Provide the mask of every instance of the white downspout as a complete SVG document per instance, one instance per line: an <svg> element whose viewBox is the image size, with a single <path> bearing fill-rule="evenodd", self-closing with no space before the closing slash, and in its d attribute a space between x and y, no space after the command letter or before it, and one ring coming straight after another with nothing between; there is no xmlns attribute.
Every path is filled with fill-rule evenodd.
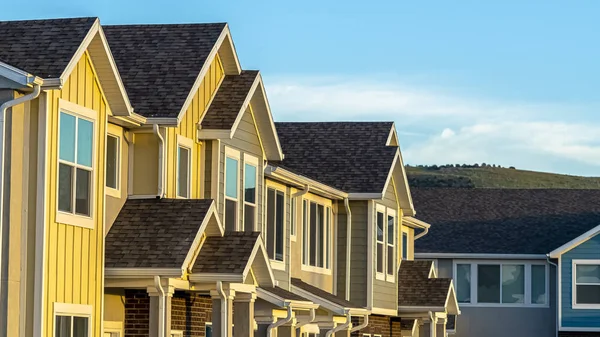
<svg viewBox="0 0 600 337"><path fill-rule="evenodd" d="M6 133L6 118L7 110L10 108L25 102L30 101L38 97L41 92L41 85L37 84L34 84L32 93L26 95L6 102L0 105L0 134L1 132L0 139L0 246L3 242L2 233L5 225L4 223L4 197L5 199L4 190L4 179L5 159ZM0 278L3 276L1 275L3 267L0 267ZM1 247L0 248L0 261L2 260Z"/></svg>
<svg viewBox="0 0 600 337"><path fill-rule="evenodd" d="M556 282L556 297L555 301L556 313L556 337L558 337L559 327L560 322L559 321L559 313L558 298L560 291L559 286L558 288L559 282ZM556 275L555 279L558 280L558 269L559 267L557 263L551 262L549 254L547 254L546 257L547 262L552 265L555 266L555 275Z"/></svg>
<svg viewBox="0 0 600 337"><path fill-rule="evenodd" d="M349 312L347 312L346 315L346 322L343 324L339 325L336 327L326 332L325 337L330 337L333 333L333 335L338 332L343 330L348 329L351 323L351 316Z"/></svg>
<svg viewBox="0 0 600 337"><path fill-rule="evenodd" d="M434 312L429 311L430 325L430 337L436 337L436 322L435 315L432 313Z"/></svg>
<svg viewBox="0 0 600 337"><path fill-rule="evenodd" d="M352 333L358 331L359 331L368 326L369 322L369 315L367 314L368 315L364 315L363 323L357 326L352 328L350 332Z"/></svg>
<svg viewBox="0 0 600 337"><path fill-rule="evenodd" d="M272 335L272 330L277 328L291 321L292 319L293 314L292 307L289 303L286 303L287 309L287 315L286 317L271 324L267 327L266 335L267 337L271 337Z"/></svg>
<svg viewBox="0 0 600 337"><path fill-rule="evenodd" d="M155 286L160 295L159 301L158 314L159 318L158 325L158 337L165 337L165 293L163 288L162 288L160 276L154 276L154 280Z"/></svg>
<svg viewBox="0 0 600 337"><path fill-rule="evenodd" d="M351 295L350 288L351 282L350 275L351 269L350 254L351 250L352 222L352 217L351 210L349 204L349 199L346 197L344 200L344 204L346 209L347 221L347 228L346 259L346 275L345 298L348 302L350 299L350 293Z"/></svg>
<svg viewBox="0 0 600 337"><path fill-rule="evenodd" d="M315 308L311 308L310 311L310 315L308 320L300 323L296 325L296 329L300 329L300 328L313 322L315 322L314 321L316 317L316 310Z"/></svg>
<svg viewBox="0 0 600 337"><path fill-rule="evenodd" d="M159 138L159 142L158 171L158 187L157 198L163 198L164 194L164 155L164 139L160 133L159 125L153 123L153 131L155 135Z"/></svg>
<svg viewBox="0 0 600 337"><path fill-rule="evenodd" d="M429 228L430 227L425 227L423 232L420 233L414 237L413 241L415 241L424 236L428 234Z"/></svg>
<svg viewBox="0 0 600 337"><path fill-rule="evenodd" d="M226 295L223 289L222 281L217 281L216 286L217 286L217 290L219 294L221 297L221 336L219 337L230 337L225 335L228 327L228 321L227 300Z"/></svg>

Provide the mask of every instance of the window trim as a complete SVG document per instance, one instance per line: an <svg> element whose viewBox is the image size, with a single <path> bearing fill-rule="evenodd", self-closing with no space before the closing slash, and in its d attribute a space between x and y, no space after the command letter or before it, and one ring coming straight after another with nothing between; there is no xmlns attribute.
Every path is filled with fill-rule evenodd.
<svg viewBox="0 0 600 337"><path fill-rule="evenodd" d="M223 226L226 227L226 218L227 214L226 209L226 200L236 201L236 211L235 209L236 219L234 229L235 231L239 231L240 225L239 213L240 203L240 170L241 156L240 151L234 149L229 147L225 146L225 153L223 165L223 171L224 175L223 186ZM234 198L227 196L227 158L230 158L236 160L238 164L236 184L236 198Z"/></svg>
<svg viewBox="0 0 600 337"><path fill-rule="evenodd" d="M471 278L470 282L471 302L463 302L459 303L460 306L473 307L514 307L537 308L549 308L550 289L549 288L549 268L546 261L536 260L453 260L453 281L456 289L458 287L457 272L457 265L462 264L471 264ZM524 265L524 288L525 292L524 303L477 303L477 283L478 281L477 270L477 265L499 265L501 274L502 265ZM531 288L532 284L531 273L531 265L541 265L545 267L545 304L535 304L531 302ZM501 275L500 277L500 291L502 291ZM500 302L503 300L500 294Z"/></svg>
<svg viewBox="0 0 600 337"><path fill-rule="evenodd" d="M393 283L396 279L395 274L391 275L387 273L388 253L387 255L388 244L387 221L389 213L393 214L395 220L394 231L393 236L394 234L393 252L392 257L394 260L397 253L397 241L395 237L397 236L399 223L396 210L381 204L375 204L375 209L373 222L374 240L374 271L376 280L384 281ZM383 241L379 241L377 238L377 213L383 213ZM377 257L377 245L381 243L383 244L383 272L377 272L377 266L378 262Z"/></svg>
<svg viewBox="0 0 600 337"><path fill-rule="evenodd" d="M58 104L57 139L56 158L56 187L55 193L56 207L55 222L90 229L95 229L96 196L96 191L97 173L98 167L97 163L98 133L98 112L80 105L61 99L59 99ZM61 162L60 157L60 116L61 112L86 120L93 122L92 157L90 184L90 216L86 216L74 213L67 213L58 209L59 187L59 167ZM75 168L79 167L77 163L73 163Z"/></svg>
<svg viewBox="0 0 600 337"><path fill-rule="evenodd" d="M385 242L386 258L385 272L386 276L386 281L391 282L395 282L395 276L398 270L397 266L396 255L396 250L397 244L396 240L398 224L398 218L395 210L391 209L392 208L387 208L387 213L385 219L386 228L385 232L386 238ZM393 241L391 245L393 252L392 250L391 258L393 259L392 264L394 266L396 266L396 271L392 270L392 274L389 274L388 266L389 262L388 259L391 257L387 253L390 246L389 242L388 231L388 219L391 214L394 219L394 226L392 236Z"/></svg>
<svg viewBox="0 0 600 337"><path fill-rule="evenodd" d="M307 239L310 240L310 203L312 202L323 207L325 212L329 211L329 234L328 238L330 251L329 254L329 261L326 261L327 254L325 249L320 252L323 256L323 267L319 267L310 265L310 247L307 242L302 241L301 256L301 270L304 271L327 275L332 275L334 255L333 251L334 219L333 202L329 199L308 193L299 198L302 209L302 215L300 223L302 224L302 230L303 234L306 226ZM327 226L324 221L322 236L324 234ZM303 207L305 200L307 203L306 211L305 213ZM324 248L328 246L324 239ZM308 221L304 221L305 217ZM329 264L329 268L325 267ZM316 251L318 247L315 247Z"/></svg>
<svg viewBox="0 0 600 337"><path fill-rule="evenodd" d="M88 337L92 337L92 329L93 321L92 323L93 309L92 305L79 304L63 303L59 303L55 302L53 305L53 323L55 326L57 316L84 317L88 319ZM54 327L54 331L52 331L53 336L57 335Z"/></svg>
<svg viewBox="0 0 600 337"><path fill-rule="evenodd" d="M286 264L288 256L286 247L287 239L287 230L286 225L287 219L286 212L286 200L288 199L288 195L286 192L287 189L285 185L279 184L271 181L267 181L265 191L264 216L265 220L263 223L263 228L265 247L267 249L267 242L268 238L267 229L267 201L268 189L273 189L275 192L275 201L276 199L277 192L283 193L284 197L283 227L283 260L281 261L276 260L268 258L273 269L285 271L286 269ZM276 239L276 235L274 235L274 240ZM277 212L274 212L275 217ZM273 244L276 245L275 241Z"/></svg>
<svg viewBox="0 0 600 337"><path fill-rule="evenodd" d="M301 198L292 196L298 191L292 188L290 195L290 240L296 243L298 234L298 198L302 202Z"/></svg>
<svg viewBox="0 0 600 337"><path fill-rule="evenodd" d="M244 153L243 159L242 180L242 186L243 194L242 198L244 207L242 207L242 218L241 225L244 230L245 228L245 216L246 218L245 209L246 205L254 206L255 210L254 219L254 226L253 230L257 230L259 228L258 219L258 214L259 200L258 196L259 186L259 163L258 158L249 154ZM246 165L255 166L255 182L256 186L255 191L255 204L250 203L245 200L245 183Z"/></svg>
<svg viewBox="0 0 600 337"><path fill-rule="evenodd" d="M401 231L401 241L402 239L401 246L401 260L408 260L409 250L409 232L403 228ZM405 248L404 241L404 237L406 237L406 246ZM406 247L406 256L404 256L404 250Z"/></svg>
<svg viewBox="0 0 600 337"><path fill-rule="evenodd" d="M572 309L583 309L587 310L596 309L600 309L600 304L579 304L576 302L577 296L576 298L577 293L576 270L576 265L600 265L600 260L596 259L592 260L582 259L573 259L571 262L572 269L571 270L572 278L572 282L571 284L572 288L571 292L572 300ZM597 285L600 286L600 283Z"/></svg>
<svg viewBox="0 0 600 337"><path fill-rule="evenodd" d="M107 195L117 198L121 198L122 174L123 142L123 129L114 124L108 123L107 128L107 133L105 142L108 146L108 137L113 137L117 138L118 142L117 148L118 148L116 168L116 173L115 171L117 182L117 187L113 188L106 185L106 176L108 172L106 168L107 160L108 148L106 145L105 164L105 191Z"/></svg>
<svg viewBox="0 0 600 337"><path fill-rule="evenodd" d="M175 186L175 195L177 199L192 199L192 164L194 161L193 150L194 146L194 142L192 139L177 135L176 158ZM179 178L180 180L179 171L180 160L179 155L179 148L186 148L189 152L188 165L187 169L188 173L187 176L188 180L187 185L187 197L179 195Z"/></svg>
<svg viewBox="0 0 600 337"><path fill-rule="evenodd" d="M375 246L375 262L374 264L376 279L379 280L385 281L385 275L387 267L386 262L386 225L386 219L387 221L386 212L386 207L380 204L376 204L375 211L374 226L373 226L375 233L374 232ZM377 219L378 213L381 213L383 216L382 240L379 242L377 235ZM382 252L382 273L377 270L379 262L377 254L379 244L383 245Z"/></svg>

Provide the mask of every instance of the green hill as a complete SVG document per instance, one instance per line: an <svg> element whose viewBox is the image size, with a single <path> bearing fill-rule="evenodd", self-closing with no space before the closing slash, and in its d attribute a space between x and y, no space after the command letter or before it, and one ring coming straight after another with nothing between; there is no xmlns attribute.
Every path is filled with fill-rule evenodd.
<svg viewBox="0 0 600 337"><path fill-rule="evenodd" d="M447 187L470 188L525 188L529 189L540 188L590 189L600 189L600 177L584 177L549 173L521 170L512 168L486 167L418 167L408 166L407 171L410 187Z"/></svg>

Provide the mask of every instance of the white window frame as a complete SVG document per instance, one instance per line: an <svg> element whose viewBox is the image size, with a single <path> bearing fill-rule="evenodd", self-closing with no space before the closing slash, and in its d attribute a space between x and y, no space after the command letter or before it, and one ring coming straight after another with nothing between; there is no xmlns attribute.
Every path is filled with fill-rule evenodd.
<svg viewBox="0 0 600 337"><path fill-rule="evenodd" d="M259 228L258 219L258 209L259 201L258 197L259 183L259 162L257 157L244 153L243 174L243 181L242 186L243 194L242 198L243 198L244 207L242 207L242 219L241 223L242 229L245 229L245 216L246 218L245 209L246 205L254 206L254 226L253 230L257 230ZM255 179L256 188L255 189L255 204L250 203L245 200L245 183L246 169L246 165L254 166L256 170Z"/></svg>
<svg viewBox="0 0 600 337"><path fill-rule="evenodd" d="M376 204L375 209L373 222L374 240L375 240L374 245L375 250L374 253L374 257L375 261L374 266L376 279L378 280L390 282L395 282L395 274L391 275L387 273L388 266L387 265L389 257L387 253L388 247L388 240L387 225L388 215L390 214L395 218L394 233L394 238L392 259L395 259L397 243L395 236L397 235L398 219L396 210L385 206L381 204ZM377 213L383 213L383 241L379 241L377 238ZM382 272L377 271L378 260L377 255L377 251L379 243L383 244L382 254L383 270Z"/></svg>
<svg viewBox="0 0 600 337"><path fill-rule="evenodd" d="M291 241L295 242L297 241L298 229L298 201L299 199L302 204L302 199L297 197L291 197L297 192L294 190L292 190L290 196L290 237Z"/></svg>
<svg viewBox="0 0 600 337"><path fill-rule="evenodd" d="M240 213L240 180L242 179L240 176L241 155L239 151L229 147L225 147L224 172L224 183L223 194L224 198L223 203L223 226L225 227L227 222L226 219L227 214L226 209L226 200L236 201L236 208L235 212L236 216L236 221L234 227L234 231L239 231L240 223L239 215ZM235 159L238 164L236 184L236 198L234 198L227 196L227 158Z"/></svg>
<svg viewBox="0 0 600 337"><path fill-rule="evenodd" d="M471 281L470 285L471 299L470 303L461 302L459 306L476 307L516 307L539 308L549 308L549 267L545 261L525 260L453 260L453 280L455 287L458 287L457 272L457 265L467 264L471 265ZM525 278L524 289L525 294L524 303L501 303L502 299L502 265L524 265ZM478 277L478 265L500 265L500 303L478 303L477 293ZM531 288L532 284L531 273L531 265L540 265L545 266L545 303L541 304L532 303L531 298Z"/></svg>
<svg viewBox="0 0 600 337"><path fill-rule="evenodd" d="M80 304L60 303L55 302L53 305L53 323L55 326L57 316L67 316L84 317L88 319L88 337L92 337L92 326L93 306L89 305ZM55 328L52 334L56 337ZM73 324L73 319L71 319L71 324Z"/></svg>
<svg viewBox="0 0 600 337"><path fill-rule="evenodd" d="M192 190L191 186L192 184L192 164L194 161L193 154L194 142L192 139L177 135L176 161L176 170L175 175L176 177L175 184L176 199L188 199L193 198L191 194ZM187 172L187 177L188 181L187 184L187 197L180 195L179 186L179 181L180 177L179 172L180 166L179 149L182 148L187 149L189 152Z"/></svg>
<svg viewBox="0 0 600 337"><path fill-rule="evenodd" d="M112 137L117 138L117 161L115 166L117 171L115 172L116 178L116 188L108 187L105 182L106 194L116 198L121 198L122 163L123 143L123 130L119 127L113 124L108 123L107 129L106 144L108 145L108 137ZM107 161L108 147L106 146L105 165L106 167ZM108 172L108 169L104 168L106 169L105 176Z"/></svg>
<svg viewBox="0 0 600 337"><path fill-rule="evenodd" d="M409 232L404 229L402 229L401 234L401 259L404 260L408 260L409 256L409 241L410 237ZM406 246L405 248L404 241L404 237L406 237ZM406 256L404 256L404 250L406 247Z"/></svg>
<svg viewBox="0 0 600 337"><path fill-rule="evenodd" d="M576 302L577 296L576 267L578 265L600 265L600 260L595 260L574 259L572 262L572 309L600 309L600 304L579 304ZM587 284L590 285L596 285L594 284ZM600 286L600 284L597 285Z"/></svg>
<svg viewBox="0 0 600 337"><path fill-rule="evenodd" d="M208 328L210 325L211 331L212 333L212 322L205 322L205 329L204 329L205 331L204 332L206 333L207 326Z"/></svg>
<svg viewBox="0 0 600 337"><path fill-rule="evenodd" d="M265 248L269 249L267 248L268 232L268 222L267 218L268 214L267 210L268 204L268 190L271 189L275 191L275 201L277 198L277 192L283 193L284 197L283 228L283 260L281 261L269 258L271 263L271 268L279 270L285 270L285 266L287 259L286 244L287 240L286 229L287 231L286 224L287 219L286 214L286 201L288 197L286 191L287 189L285 185L279 184L271 181L267 181L266 186L265 193L266 191L264 209L263 211L265 220L263 223L263 229L265 244ZM276 242L273 242L273 249L276 249ZM275 204L274 213L275 218L276 216L276 206ZM276 240L276 234L274 234L272 239Z"/></svg>
<svg viewBox="0 0 600 337"><path fill-rule="evenodd" d="M59 109L57 137L56 159L56 189L55 193L56 201L56 213L55 222L91 229L95 229L95 224L94 218L96 207L95 203L96 199L96 180L98 167L97 162L98 134L98 113L94 110L73 103L59 98ZM75 213L75 203L73 203L73 214L58 210L59 186L59 166L62 161L60 158L60 113L62 112L83 119L93 122L92 158L90 192L90 216L81 215ZM76 163L64 162L75 169L74 173L76 174L76 169L81 166ZM75 200L75 183L72 187L74 193L73 200ZM90 170L85 165L80 167ZM75 152L78 150L75 147ZM75 182L75 177L72 181Z"/></svg>
<svg viewBox="0 0 600 337"><path fill-rule="evenodd" d="M327 275L331 275L333 268L333 232L334 220L333 203L328 199L311 194L306 194L300 199L301 210L302 215L300 223L302 224L302 232L306 231L307 241L306 243L303 238L302 247L301 270L316 273ZM318 206L323 206L324 212L324 221L321 235L325 235L329 228L329 232L324 241L323 251L319 251L319 247L315 246L315 252L317 255L322 254L323 260L323 267L314 266L310 265L310 208L310 203L314 203ZM329 259L327 259L326 247L329 247ZM305 200L307 203L306 211L305 213L303 207ZM326 217L327 211L329 214L329 223L326 223L327 215Z"/></svg>
<svg viewBox="0 0 600 337"><path fill-rule="evenodd" d="M396 267L394 268L397 270L392 270L392 274L389 274L388 266L390 257L392 260L392 266L398 266L397 265L396 257L398 252L396 250L397 244L396 240L398 228L398 218L395 210L387 207L386 211L387 211L385 219L385 233L386 237L385 243L386 263L385 267L386 281L391 282L395 282L395 276L398 271ZM388 250L390 246L388 234L388 219L391 215L394 219L394 223L392 237L393 241L391 245L392 249L392 253L389 257Z"/></svg>

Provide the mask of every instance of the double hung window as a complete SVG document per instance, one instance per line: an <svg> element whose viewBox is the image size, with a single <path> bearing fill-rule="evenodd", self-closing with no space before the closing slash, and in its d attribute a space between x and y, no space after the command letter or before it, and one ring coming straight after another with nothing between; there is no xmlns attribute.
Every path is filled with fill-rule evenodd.
<svg viewBox="0 0 600 337"><path fill-rule="evenodd" d="M244 231L255 231L257 215L257 198L258 200L257 191L257 182L258 178L257 174L258 158L245 155L244 160Z"/></svg>
<svg viewBox="0 0 600 337"><path fill-rule="evenodd" d="M55 303L54 306L55 311L54 318L54 337L87 337L91 336L90 331L90 320L92 312L91 306L59 303Z"/></svg>
<svg viewBox="0 0 600 337"><path fill-rule="evenodd" d="M396 236L396 214L394 210L377 204L376 209L376 225L375 229L376 257L376 278L382 280L394 281L396 272L395 240Z"/></svg>
<svg viewBox="0 0 600 337"><path fill-rule="evenodd" d="M573 260L574 281L573 288L573 307L578 308L592 308L596 309L600 308L600 261Z"/></svg>
<svg viewBox="0 0 600 337"><path fill-rule="evenodd" d="M305 270L330 272L331 268L332 225L333 216L330 202L325 200L319 200L315 199L304 199L302 206L302 220L303 252L303 267Z"/></svg>

